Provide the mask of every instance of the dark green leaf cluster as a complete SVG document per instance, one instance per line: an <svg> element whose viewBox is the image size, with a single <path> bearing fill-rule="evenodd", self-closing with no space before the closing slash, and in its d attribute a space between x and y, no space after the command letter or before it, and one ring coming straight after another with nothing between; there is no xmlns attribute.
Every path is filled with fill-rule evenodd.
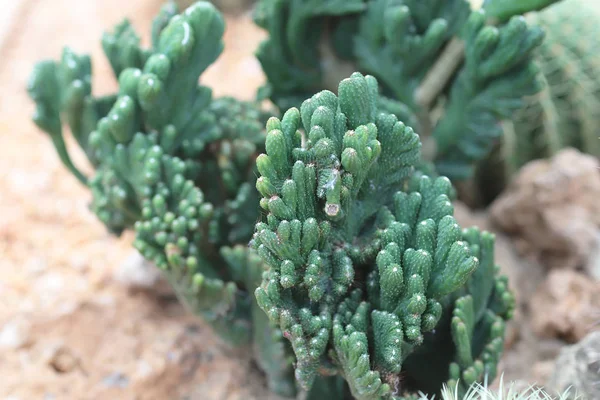
<svg viewBox="0 0 600 400"><path fill-rule="evenodd" d="M464 28L465 52L464 66L460 70L450 90L445 114L433 130L433 136L436 146L436 167L440 174L456 177L469 177L472 173L474 164L486 156L503 134L499 121L510 118L524 103L523 98L537 92L541 87L537 77L539 69L531 60L532 53L542 42L544 35L540 28L528 28L525 19L518 17L511 18L508 23L500 28L485 25L486 17L484 11L472 13Z"/></svg>
<svg viewBox="0 0 600 400"><path fill-rule="evenodd" d="M536 61L540 68L539 76L544 84L542 91L536 95L527 98L525 105L509 119L503 122L503 138L488 158L477 167L477 183L483 202L490 202L502 191L521 167L532 160L551 157L562 149L572 147L600 158L600 144L597 128L600 123L600 67L597 50L600 45L600 29L597 23L600 13L594 0L572 0L557 4L541 12L528 15L526 20L545 29L546 36L536 54Z"/></svg>
<svg viewBox="0 0 600 400"><path fill-rule="evenodd" d="M256 158L260 176L255 186L263 197L259 204L268 212L266 222L257 223L251 245L269 266L256 293L258 304L280 328L293 347L296 357L296 377L302 388L309 389L319 374L339 374L346 380L353 396L358 399L386 399L422 390L436 393L444 382L460 382L460 390L487 375L492 379L503 345L504 321L511 316L514 301L503 278L496 277L497 269L493 262L493 235L475 229L462 231L453 217L453 207L449 198L451 185L448 179L420 176L417 184L408 185L420 156L420 142L417 135L394 116L378 110L378 82L372 77L356 73L340 83L337 96L330 91L323 91L305 101L300 109L292 108L281 119L271 118L267 124L266 153ZM399 384L402 376L407 386Z"/></svg>
<svg viewBox="0 0 600 400"><path fill-rule="evenodd" d="M351 16L365 9L364 0L335 0L327 1L319 0L297 1L267 0L258 2L255 12L255 22L270 33L269 39L261 44L257 52L257 56L269 81L268 86L263 89L264 95L268 95L282 110L295 106L321 89L323 80L319 52L319 44L326 27L326 19L347 16Z"/></svg>
<svg viewBox="0 0 600 400"><path fill-rule="evenodd" d="M268 32L269 37L256 52L268 79L260 94L267 96L283 110L293 106L299 107L302 100L323 89L336 90L330 82L339 82L348 69L372 75L380 82L382 95L380 107L395 115L418 132L424 144L424 157L434 163L439 174L457 181L471 177L475 164L489 153L502 134L499 122L521 107L523 97L540 91L540 83L536 77L537 71L531 56L544 37L540 28L527 26L521 14L529 10L535 10L558 0L530 0L521 2L494 0L486 2L486 10L472 11L468 0L311 0L260 0L255 16L256 22Z"/></svg>
<svg viewBox="0 0 600 400"><path fill-rule="evenodd" d="M119 234L127 229L135 229L134 245L142 255L163 270L182 302L216 329L222 337L234 345L253 347L257 362L267 374L270 386L277 394L292 395L296 392L289 353L279 330L273 329L253 298L253 292L260 282L265 264L246 247L259 216L259 197L254 187L256 177L255 158L264 148L266 117L257 105L230 98L213 99L211 89L198 84L200 75L221 53L223 47L224 19L210 3L199 2L178 16L173 4L166 5L154 22L152 34L153 44L149 49L141 48L139 38L127 20L119 24L113 32L104 35L102 45L119 83L119 90L116 95L96 100L91 93L91 66L89 57L76 55L67 48L60 63L48 61L36 66L29 89L37 105L34 121L50 135L65 162L80 179L88 185L93 195L92 210L113 233ZM67 124L95 168L94 176L87 178L71 162L64 144L63 122Z"/></svg>

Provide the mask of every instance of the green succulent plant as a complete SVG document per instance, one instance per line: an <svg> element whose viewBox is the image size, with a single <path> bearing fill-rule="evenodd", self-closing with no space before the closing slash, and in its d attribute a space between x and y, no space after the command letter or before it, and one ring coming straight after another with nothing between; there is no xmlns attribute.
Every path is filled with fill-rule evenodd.
<svg viewBox="0 0 600 400"><path fill-rule="evenodd" d="M213 98L209 88L198 84L199 75L221 54L223 46L224 19L210 3L198 2L179 16L173 3L166 5L153 23L153 48L144 49L129 22L125 21L103 37L102 44L119 82L118 94L98 99L91 94L91 70L89 56L77 56L71 49L65 49L61 62L45 61L36 66L30 81L29 91L37 106L34 122L49 134L64 162L81 181L87 184L93 195L91 208L102 222L115 234L134 228L136 234L134 245L143 256L162 269L180 299L195 313L211 324L221 337L236 346L253 349L257 362L266 373L270 387L279 394L291 396L296 392L288 351L279 331L270 327L266 317L253 298L253 291L262 278L263 262L248 250L247 244L259 215L258 196L255 190L255 158L264 148L265 115L255 104L242 102L232 98ZM85 177L72 163L64 145L63 124L67 124L96 169L93 176Z"/></svg>
<svg viewBox="0 0 600 400"><path fill-rule="evenodd" d="M416 134L393 115L379 111L377 80L356 73L339 83L338 96L329 91L321 92L302 103L300 110L291 107L281 119L271 118L267 124L266 153L257 158L259 177L256 186L263 197L259 204L268 212L266 221L257 223L251 245L269 266L256 293L258 304L280 328L293 347L296 358L295 375L302 388L309 390L318 374L343 375L355 399L409 398L419 392L437 393L445 382L459 386L461 392L486 376L493 379L502 349L505 322L512 314L514 299L504 278L498 276L493 254L494 235L474 229L461 230L453 217L453 207L449 199L451 184L447 178L420 176L418 185L408 185L420 156L420 141Z"/></svg>
<svg viewBox="0 0 600 400"><path fill-rule="evenodd" d="M600 64L597 57L600 46L598 22L600 15L600 8L595 0L569 0L557 4L539 13L527 15L528 22L543 27L547 37L536 52L535 58L540 70L538 77L543 83L542 92L527 98L524 106L510 118L502 122L503 133L502 138L494 150L477 168L476 183L483 204L489 203L502 191L522 166L532 160L550 157L566 147L572 147L600 158L600 143L597 128L600 122Z"/></svg>
<svg viewBox="0 0 600 400"><path fill-rule="evenodd" d="M260 0L255 11L255 21L268 32L268 36L256 53L268 79L259 96L269 98L282 110L299 106L303 99L322 89L335 91L337 82L350 70L372 75L380 82L380 106L414 128L422 139L424 160L433 164L424 168L457 182L471 179L478 162L488 155L503 133L501 121L510 117L524 104L524 97L537 93L542 88L533 56L545 37L541 28L528 25L521 14L548 6L558 0L487 0L483 9L473 10L467 0L310 0Z"/></svg>
<svg viewBox="0 0 600 400"><path fill-rule="evenodd" d="M224 17L208 2L198 2L179 14L173 2L163 7L152 28L152 47L145 49L127 20L102 37L102 45L120 85L116 94L98 99L92 95L90 59L66 49L60 62L44 61L35 67L28 90L37 107L33 121L50 136L63 162L93 193L91 209L113 234L135 230L134 248L163 271L182 303L212 326L227 343L252 352L272 391L286 397L376 400L418 399L419 393L440 394L445 384L464 394L472 384L494 378L504 342L504 325L513 313L514 299L494 260L494 235L474 228L462 230L453 217L451 180L438 174L422 157L422 140L409 125L423 120L410 103L412 89L420 87L420 65L433 65L435 52L463 26L466 43L503 43L525 34L520 46L498 45L507 54L466 48L466 65L458 72L448 100L479 95L496 108L493 92L506 94L507 89L493 84L512 67L513 79L529 77L528 46L534 46L540 35L513 18L505 28L488 30L483 13L470 13L462 2L439 3L428 11L415 3L416 17L407 17L408 8L388 1L310 1L305 3L272 1L267 11L293 15L292 27L280 25L280 43L264 43L258 54L268 74L278 73L291 91L271 85L267 90L279 104L302 104L272 118L255 103L211 96L211 89L198 83L200 76L223 50ZM311 63L316 59L311 46L319 43L325 16L330 17L338 35L360 25L361 57L368 59L366 52L380 54L383 88L374 76L357 73L341 80L335 91L314 90L322 77L303 73L288 56ZM74 165L66 149L64 126L68 127L95 170L89 178ZM388 31L380 32L367 26L380 18L389 19ZM455 115L458 125L472 127L471 116ZM341 55L345 50L343 36L332 36ZM454 16L457 22L450 26L436 15ZM398 57L413 53L415 58L397 65ZM287 21L268 17L261 21L266 25ZM403 34L402 44L393 41L393 33Z"/></svg>

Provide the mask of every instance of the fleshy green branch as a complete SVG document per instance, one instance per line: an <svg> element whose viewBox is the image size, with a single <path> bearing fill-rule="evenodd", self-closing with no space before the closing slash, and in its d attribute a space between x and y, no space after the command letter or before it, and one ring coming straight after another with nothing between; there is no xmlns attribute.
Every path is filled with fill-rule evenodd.
<svg viewBox="0 0 600 400"><path fill-rule="evenodd" d="M263 45L258 54L272 83L266 89L279 104L303 104L269 120L256 104L228 98L214 99L210 88L198 84L201 75L223 50L224 19L211 4L199 2L177 16L173 4L164 7L152 26L152 48L140 49L138 36L126 21L104 37L103 46L119 82L118 95L100 99L91 97L89 58L66 51L61 63L40 64L29 88L38 106L37 124L62 142L62 120L67 124L97 171L88 183L93 195L92 209L114 234L135 229L135 247L165 273L180 300L231 344L252 349L258 365L266 374L270 389L291 398L304 389L308 398L355 398L361 400L414 399L420 391L436 395L447 383L466 393L469 384L494 376L502 349L505 321L511 317L515 301L493 260L493 235L473 229L461 230L453 216L453 185L422 158L420 138L407 123L420 125L423 114L413 96L442 47L459 34L466 40L466 61L444 95L448 95L448 110L456 111L461 102L470 113L449 112L435 122L438 127L473 127L472 115L490 117L517 104L508 84L499 89L494 84L518 75L528 85L529 55L539 37L516 18L501 28L484 27L484 14L470 13L464 1L400 1L276 0L263 4L256 20L278 36ZM382 76L381 87L374 77L355 73L340 82L336 94L325 90L312 95L325 73L319 60L320 36L330 32L331 48ZM353 36L352 46L343 45L344 34ZM441 140L443 151L455 145ZM458 132L448 128L447 140Z"/></svg>
<svg viewBox="0 0 600 400"><path fill-rule="evenodd" d="M453 84L449 95L448 104L444 115L434 130L433 136L436 142L436 168L441 174L458 177L468 177L472 172L474 162L486 155L492 150L494 143L502 136L502 130L497 121L509 117L522 106L524 96L538 91L540 86L537 76L539 69L529 59L531 53L543 40L543 32L538 28L528 28L524 19L520 17L514 17L504 26L500 28L485 25L486 15L482 12L473 12L467 23L464 35L466 45L465 63Z"/></svg>
<svg viewBox="0 0 600 400"><path fill-rule="evenodd" d="M600 15L596 2L592 0L572 0L559 3L541 12L528 15L527 21L544 29L545 38L536 53L536 59L540 72L538 76L543 85L542 91L536 95L527 97L523 107L502 123L502 138L493 151L477 168L476 182L484 204L489 203L503 190L514 175L523 165L532 160L550 157L568 146L595 156L600 156L600 144L596 127L600 124L600 65L597 61L597 53L599 33L597 22Z"/></svg>
<svg viewBox="0 0 600 400"><path fill-rule="evenodd" d="M447 178L414 177L414 168L419 162L420 143L417 135L394 116L378 111L379 98L377 80L356 73L339 83L338 96L325 90L304 102L300 110L292 108L281 119L271 118L267 124L266 153L256 158L260 176L256 185L262 196L261 205L268 213L266 222L258 222L251 244L269 267L256 294L259 305L289 340L296 356L296 379L303 388L310 389L320 372L336 373L344 377L354 398L364 400L400 398L420 390L437 393L445 382L458 380L481 381L484 372L493 375L502 348L504 321L510 317L514 301L503 280L495 277L497 269L493 262L493 236L473 229L463 232L452 216L453 208L450 202L451 185ZM399 373L415 384L398 391Z"/></svg>
<svg viewBox="0 0 600 400"><path fill-rule="evenodd" d="M259 366L266 374L269 387L281 396L292 397L297 393L290 351L279 329L271 325L253 297L253 292L260 282L264 268L263 261L246 247L255 223L260 219L258 193L253 189L256 179L255 158L264 148L266 117L256 104L229 98L214 99L210 89L198 84L201 73L219 56L223 46L224 18L210 3L199 2L178 15L172 3L164 7L152 26L153 46L149 49L142 49L132 26L125 21L103 37L103 47L119 83L118 95L110 97L111 102L91 98L89 57L75 57L66 49L62 64L47 62L38 66L34 75L31 93L38 106L38 125L62 141L61 117L67 123L97 170L88 183L93 195L92 209L109 230L117 234L129 229L135 230L134 247L147 259L160 268L185 306L212 326L224 342L252 351ZM89 113L89 103L99 112Z"/></svg>
<svg viewBox="0 0 600 400"><path fill-rule="evenodd" d="M41 62L36 65L28 83L28 92L30 96L36 103L36 109L33 119L37 126L49 135L62 162L81 183L86 184L88 179L73 163L66 147L63 128L63 118L68 125L73 136L84 151L93 165L98 165L98 160L94 156L90 147L89 138L91 132L100 118L106 115L115 100L114 95L96 99L91 96L91 63L88 56L80 56L76 54L69 48L65 48L60 62L48 61Z"/></svg>
<svg viewBox="0 0 600 400"><path fill-rule="evenodd" d="M472 10L467 0L374 0L361 3L362 8L342 9L335 15L317 13L317 8L295 12L295 0L261 1L257 5L256 21L270 34L257 53L268 80L260 96L268 96L282 111L294 106L299 107L302 100L318 90L329 89L331 77L344 72L339 63L354 65L354 69L378 78L382 95L381 108L393 113L415 129L422 139L427 160L435 164L436 172L456 181L472 178L476 164L489 154L502 135L501 121L516 112L524 103L524 97L534 95L541 87L532 58L543 37L540 28L528 27L520 14L544 8L557 0L528 1L490 0L482 10ZM321 8L336 4L334 0L321 0ZM325 48L334 50L328 52L318 51Z"/></svg>

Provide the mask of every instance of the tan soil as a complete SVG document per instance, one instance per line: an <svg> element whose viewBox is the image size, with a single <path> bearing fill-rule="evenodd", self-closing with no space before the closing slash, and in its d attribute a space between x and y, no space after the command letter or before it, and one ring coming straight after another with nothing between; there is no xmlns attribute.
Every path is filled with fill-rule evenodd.
<svg viewBox="0 0 600 400"><path fill-rule="evenodd" d="M99 39L103 31L128 16L147 42L150 22L162 3L157 0L113 0L91 1L69 0L25 1L16 12L0 52L0 86L2 90L0 107L0 398L13 400L48 399L266 399L261 379L247 361L224 347L202 322L186 314L178 304L150 297L140 292L132 292L114 279L115 271L131 253L131 234L118 239L110 236L87 208L91 195L61 165L48 138L30 122L33 106L25 91L27 80L35 61L45 58L58 58L65 43L80 52L90 52L93 58L94 86L98 95L112 91L116 86L108 63L102 53ZM226 52L202 79L213 87L217 95L228 95L249 99L263 78L252 53L262 35L247 18L227 19ZM74 151L77 165L85 165L81 153Z"/></svg>

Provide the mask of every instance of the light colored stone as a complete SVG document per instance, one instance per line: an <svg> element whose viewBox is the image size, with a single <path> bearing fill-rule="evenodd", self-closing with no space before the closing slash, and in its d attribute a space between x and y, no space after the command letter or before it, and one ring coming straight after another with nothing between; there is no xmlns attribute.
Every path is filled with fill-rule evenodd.
<svg viewBox="0 0 600 400"><path fill-rule="evenodd" d="M54 369L58 374L68 373L72 371L78 367L79 363L78 359L68 347L64 346L60 346L53 349L52 353L48 361L48 365Z"/></svg>
<svg viewBox="0 0 600 400"><path fill-rule="evenodd" d="M597 281L600 281L600 229L596 233L596 237L595 244L591 253L586 263L584 268L587 274L591 277Z"/></svg>
<svg viewBox="0 0 600 400"><path fill-rule="evenodd" d="M24 318L15 318L4 325L0 331L0 348L7 350L8 349L18 349L26 345L30 339L29 333L30 327L30 323Z"/></svg>
<svg viewBox="0 0 600 400"><path fill-rule="evenodd" d="M542 384L548 382L552 375L554 370L554 360L547 360L543 361L536 362L533 366L532 371L533 383Z"/></svg>
<svg viewBox="0 0 600 400"><path fill-rule="evenodd" d="M512 346L506 350L498 367L499 374L496 385L498 381L502 376L505 382L520 381L527 384L546 385L548 374L543 369L546 362L553 362L560 350L564 346L564 342L553 338L541 338L535 335L528 323L529 314L522 318L516 326L519 333L519 338Z"/></svg>
<svg viewBox="0 0 600 400"><path fill-rule="evenodd" d="M571 388L572 393L576 392L585 399L593 400L600 399L600 331L592 333L585 337L582 341L575 345L564 348L556 360L553 374L549 385L559 392L564 392L567 388Z"/></svg>
<svg viewBox="0 0 600 400"><path fill-rule="evenodd" d="M571 342L576 342L596 328L599 321L600 311L600 283L592 281L583 274L569 270L553 270L549 275L543 285L538 288L530 304L533 330L541 337L555 337Z"/></svg>
<svg viewBox="0 0 600 400"><path fill-rule="evenodd" d="M573 149L564 149L550 160L537 160L526 165L507 189L491 206L491 217L494 224L517 239L522 250L537 257L545 266L561 268L573 268L583 266L589 258L595 246L600 219L600 165L597 158L583 154Z"/></svg>

